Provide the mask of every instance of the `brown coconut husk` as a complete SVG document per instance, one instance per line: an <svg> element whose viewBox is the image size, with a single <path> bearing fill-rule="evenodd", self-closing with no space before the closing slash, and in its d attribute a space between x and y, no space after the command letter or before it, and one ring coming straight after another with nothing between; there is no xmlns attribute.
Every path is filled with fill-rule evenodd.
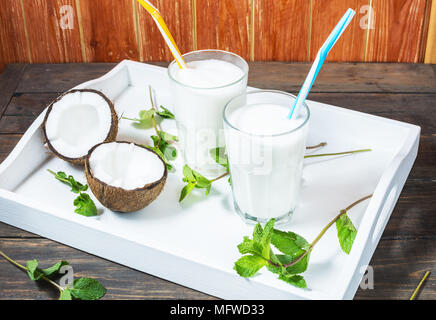
<svg viewBox="0 0 436 320"><path fill-rule="evenodd" d="M111 142L115 141L117 136L118 130L118 119L113 102L108 98L101 92L96 90L90 89L74 89L76 90L71 90L64 93L53 101L49 106L44 119L42 127L44 137L48 147L53 154L62 159L74 165L85 166L85 160L87 155L77 158L71 158L64 156L58 151L54 148L47 137L46 130L46 125L49 115L52 110L54 104L62 99L66 95L78 92L86 92L95 93L101 96L107 103L111 111L111 126L108 134L106 138L103 142Z"/></svg>
<svg viewBox="0 0 436 320"><path fill-rule="evenodd" d="M92 192L102 205L111 210L124 213L136 211L144 208L153 202L161 193L165 185L168 173L166 165L159 155L153 151L140 145L136 144L135 145L155 154L162 162L164 169L164 173L161 179L152 183L145 185L144 187L131 190L127 190L117 187L111 186L95 177L93 175L89 162L92 152L101 145L109 142L105 142L94 146L89 152L85 160L85 172L88 184ZM123 141L115 143L125 143L130 144L132 143Z"/></svg>

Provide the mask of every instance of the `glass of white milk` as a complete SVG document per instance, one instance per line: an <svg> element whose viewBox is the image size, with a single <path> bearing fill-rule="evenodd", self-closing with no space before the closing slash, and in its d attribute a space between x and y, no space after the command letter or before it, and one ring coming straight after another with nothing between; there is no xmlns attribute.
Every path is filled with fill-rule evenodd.
<svg viewBox="0 0 436 320"><path fill-rule="evenodd" d="M259 90L242 94L234 98L226 105L223 116L226 147L229 160L234 203L237 213L247 222L259 222L264 223L273 217L279 223L288 221L297 207L300 189L310 114L309 109L305 103L296 119L289 120L288 115L296 97L285 92L270 90Z"/></svg>
<svg viewBox="0 0 436 320"><path fill-rule="evenodd" d="M174 60L168 68L171 92L174 100L174 108L180 143L185 163L202 174L213 176L219 173L222 169L210 155L210 150L224 145L222 114L226 103L232 98L246 92L248 73L249 68L247 62L239 56L229 52L217 50L199 50L182 55L188 67L181 69Z"/></svg>

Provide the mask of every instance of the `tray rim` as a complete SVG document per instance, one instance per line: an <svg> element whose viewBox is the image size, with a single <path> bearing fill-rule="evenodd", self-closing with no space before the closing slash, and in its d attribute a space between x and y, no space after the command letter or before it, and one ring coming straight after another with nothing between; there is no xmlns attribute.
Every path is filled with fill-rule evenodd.
<svg viewBox="0 0 436 320"><path fill-rule="evenodd" d="M341 281L331 294L317 291L319 299L342 299L353 298L360 280L356 284L352 281L355 276L358 265L361 264L370 237L374 238L375 227L389 195L389 191L394 185L396 174L404 167L407 172L403 180L399 182L398 192L385 219L386 221L375 236L377 239L373 245L369 258L371 258L390 216L416 157L421 127L418 126L361 112L321 103L324 107L332 107L338 112L343 112L371 118L409 129L405 142L381 176L373 195L363 216L354 244L354 248L348 258L348 265L343 275L344 281ZM40 127L47 109L45 109L31 125L9 155L0 165L0 176L5 172L21 152ZM53 213L52 209L42 208L33 201L12 191L0 188L0 197L26 207L51 215L68 223L72 222ZM83 88L108 79L126 67L143 66L157 70L167 69L163 67L128 60L124 60L103 76L78 85L71 89ZM288 294L301 298L312 299L313 290L310 294L303 290L299 292L288 291ZM77 220L72 223L94 230L118 237L119 235L108 233L92 226L87 226ZM211 268L210 267L188 259L190 263L196 263L201 267ZM154 250L158 249L138 243L138 245ZM31 231L32 227L28 226L25 230ZM124 263L111 259L110 260L122 264ZM132 242L131 239L122 238L127 241ZM261 282L255 284L264 286ZM223 270L215 269L221 272ZM169 253L160 251L165 254ZM68 245L63 241L59 241Z"/></svg>

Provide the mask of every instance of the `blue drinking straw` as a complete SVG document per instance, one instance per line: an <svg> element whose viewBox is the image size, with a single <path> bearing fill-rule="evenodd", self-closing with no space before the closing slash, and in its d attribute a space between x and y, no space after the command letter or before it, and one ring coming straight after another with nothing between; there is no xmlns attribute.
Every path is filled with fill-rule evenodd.
<svg viewBox="0 0 436 320"><path fill-rule="evenodd" d="M321 68L328 54L332 48L348 26L354 16L356 12L349 8L345 14L336 26L319 51L315 60L305 81L293 106L289 114L289 119L293 119L292 118L295 113L297 116L301 106L306 99Z"/></svg>

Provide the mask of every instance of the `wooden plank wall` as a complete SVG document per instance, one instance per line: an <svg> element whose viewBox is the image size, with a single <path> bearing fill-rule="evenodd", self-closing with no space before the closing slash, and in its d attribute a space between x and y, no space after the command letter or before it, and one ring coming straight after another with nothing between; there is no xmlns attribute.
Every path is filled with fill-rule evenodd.
<svg viewBox="0 0 436 320"><path fill-rule="evenodd" d="M433 0L151 0L160 10L182 52L207 48L216 48L233 51L252 61L311 61L335 24L349 6L358 12L351 25L330 54L329 61L396 62L424 62L427 53L427 62L436 63L435 51L436 33L428 25L436 26L436 5L432 5ZM55 63L62 62L114 62L126 59L145 61L170 61L172 57L150 16L135 0L2 0L2 9L0 13L0 68L11 62Z"/></svg>
<svg viewBox="0 0 436 320"><path fill-rule="evenodd" d="M433 0L433 3L431 7L431 14L429 20L428 32L427 39L426 48L425 59L425 63L436 63L436 0Z"/></svg>

